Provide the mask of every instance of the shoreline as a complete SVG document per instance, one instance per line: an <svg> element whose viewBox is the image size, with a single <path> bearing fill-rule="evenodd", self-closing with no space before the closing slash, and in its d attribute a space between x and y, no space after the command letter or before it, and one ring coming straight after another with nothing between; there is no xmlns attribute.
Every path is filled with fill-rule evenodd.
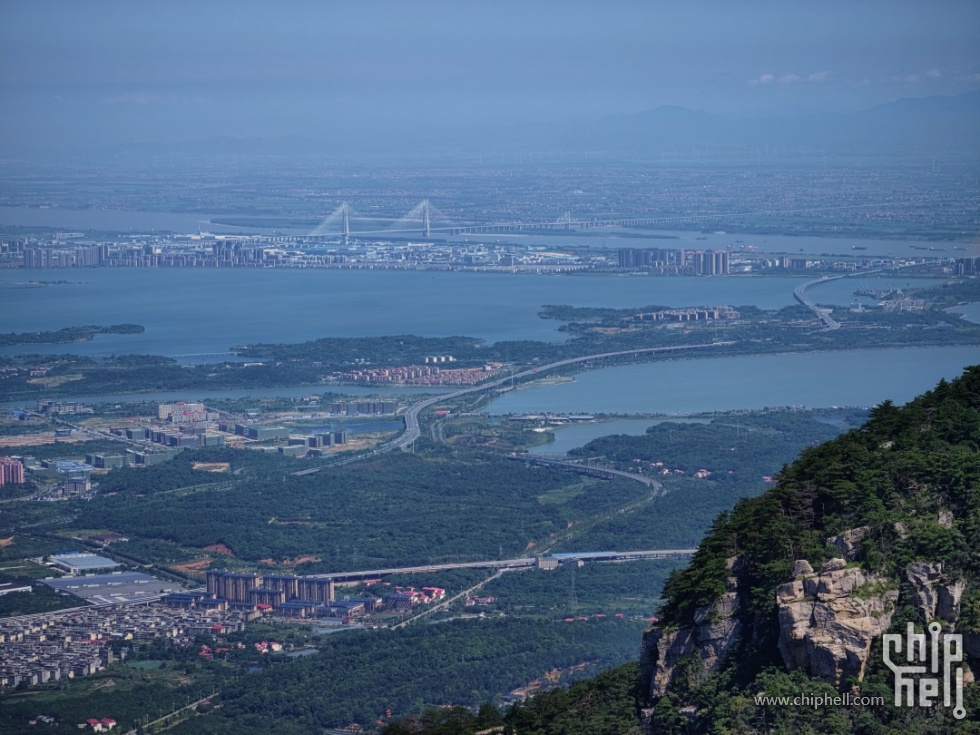
<svg viewBox="0 0 980 735"><path fill-rule="evenodd" d="M886 350L901 350L951 348L980 348L980 342L975 343L945 344L888 345L877 347L795 350L764 352L750 352L710 356L710 357L680 355L676 353L653 353L658 359L628 360L596 367L579 369L575 373L587 372L631 365L697 360L717 360L735 358L834 353L876 352ZM202 389L169 389L114 393L99 395L67 395L54 397L59 401L92 404L122 402L119 398L133 397L138 399L140 395L177 394L203 400L208 398L207 392L196 392ZM242 393L242 397L289 397L281 391L308 391L315 388L323 388L325 384L294 384L255 389L229 387L213 389L210 397L219 397L215 393L231 392ZM433 387L417 386L397 386L427 396L453 393L452 386L443 391ZM40 396L22 399L0 400L0 408L11 409L22 407L25 402L36 402ZM542 386L540 381L532 381L532 384L519 383L503 392ZM544 385L575 383L574 378ZM980 353L976 362L980 364ZM111 400L100 400L110 396ZM264 393L255 391L271 391Z"/></svg>

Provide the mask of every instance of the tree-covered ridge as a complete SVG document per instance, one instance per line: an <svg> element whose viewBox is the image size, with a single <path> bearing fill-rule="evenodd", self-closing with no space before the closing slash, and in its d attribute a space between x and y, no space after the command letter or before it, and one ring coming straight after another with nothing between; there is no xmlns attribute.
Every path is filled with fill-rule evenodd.
<svg viewBox="0 0 980 735"><path fill-rule="evenodd" d="M739 555L744 576L755 591L755 610L764 613L772 609L775 587L790 579L795 559L806 559L816 566L832 556L825 539L849 529L869 525L872 531L864 542L864 564L871 570L886 570L894 574L914 559L944 561L966 575L980 575L980 455L980 367L973 366L954 382L943 381L934 389L901 408L887 401L872 409L870 420L862 427L805 452L780 475L778 484L764 495L740 502L731 513L719 516L688 569L667 581L668 601L662 613L668 622L688 622L695 608L712 600L725 589L726 559ZM951 512L954 520L950 529L938 522L942 510Z"/></svg>
<svg viewBox="0 0 980 735"><path fill-rule="evenodd" d="M506 735L643 735L635 710L635 691L638 668L636 663L629 663L602 672L592 679L574 682L568 689L560 688L534 696L522 704L516 704L503 714L486 703L475 712L468 708L456 707L448 709L432 708L419 715L412 715L387 725L381 735L486 735L497 732Z"/></svg>
<svg viewBox="0 0 980 735"><path fill-rule="evenodd" d="M523 704L514 705L503 715L486 703L476 712L466 708L430 709L420 715L408 717L384 727L382 735L478 735L482 733L498 732L504 735L630 735L641 735L642 731L634 711L637 664L630 663L602 672L593 679L575 682L567 689L560 688L535 696Z"/></svg>

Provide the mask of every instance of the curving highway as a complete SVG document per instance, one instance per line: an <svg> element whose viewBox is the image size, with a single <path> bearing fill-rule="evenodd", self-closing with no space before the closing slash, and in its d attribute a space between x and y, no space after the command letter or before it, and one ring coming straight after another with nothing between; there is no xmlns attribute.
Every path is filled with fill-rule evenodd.
<svg viewBox="0 0 980 735"><path fill-rule="evenodd" d="M589 475L608 477L619 477L635 481L657 490L662 490L662 485L655 479L634 473L609 468L588 466L565 460L551 459L528 454L508 456L511 460L534 463Z"/></svg>
<svg viewBox="0 0 980 735"><path fill-rule="evenodd" d="M794 289L794 297L798 302L812 310L815 314L826 326L826 330L835 330L840 328L841 324L830 316L832 309L827 309L818 307L809 299L805 295L806 290L815 285L841 279L847 277L847 275L840 275L836 276L826 276L801 284Z"/></svg>
<svg viewBox="0 0 980 735"><path fill-rule="evenodd" d="M798 302L812 310L815 314L825 325L827 330L835 330L841 328L841 323L831 317L832 308L820 308L805 295L807 290L816 285L846 278L859 277L924 265L937 264L941 261L926 261L922 263L909 263L884 267L871 270L854 272L831 276L824 276L799 285L794 290L794 297Z"/></svg>
<svg viewBox="0 0 980 735"><path fill-rule="evenodd" d="M422 411L436 404L465 395L493 389L501 386L512 380L536 375L565 366L614 357L665 352L670 352L732 345L735 342L726 341L705 344L664 347L642 348L594 354L563 360L530 369L485 383L448 394L442 394L412 405L404 412L405 432L390 442L375 449L374 454L389 452L395 449L405 449L418 439L420 432L418 417Z"/></svg>

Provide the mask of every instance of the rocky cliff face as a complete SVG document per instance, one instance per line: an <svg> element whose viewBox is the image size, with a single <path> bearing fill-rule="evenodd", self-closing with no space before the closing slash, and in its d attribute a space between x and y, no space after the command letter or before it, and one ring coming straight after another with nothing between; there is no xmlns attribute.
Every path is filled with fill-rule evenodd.
<svg viewBox="0 0 980 735"><path fill-rule="evenodd" d="M805 560L798 561L794 571L799 573L794 580L778 587L776 597L779 630L778 647L785 665L790 671L799 668L840 688L853 676L861 681L873 640L883 634L890 625L898 595L897 585L887 578L862 572L859 568L848 567L845 558L834 558L825 563L819 573L815 573Z"/></svg>
<svg viewBox="0 0 980 735"><path fill-rule="evenodd" d="M726 591L715 602L698 608L694 615L694 625L667 629L655 627L645 634L641 651L641 670L650 683L650 697L660 698L674 682L679 673L677 667L681 661L697 658L697 670L689 672L692 677L717 671L742 631L742 601L738 586L738 577L733 575L727 578ZM728 559L728 568L731 572L736 564L737 558Z"/></svg>
<svg viewBox="0 0 980 735"><path fill-rule="evenodd" d="M830 551L842 555L829 560L816 572L807 560L796 560L792 580L778 587L775 600L778 631L778 649L787 671L800 669L843 690L852 679L862 681L873 643L889 629L899 595L900 580L867 572L852 563L860 554L860 543L870 529L862 526L826 540ZM652 629L645 634L641 654L641 669L651 701L663 696L682 673L693 681L720 669L742 633L758 631L759 625L748 612L739 575L740 560L734 556L727 565L732 574L726 582L726 592L713 603L696 609L693 625ZM957 617L966 582L944 578L942 563L914 562L904 572L916 606L925 622L938 618L952 623ZM966 648L980 647L976 634L965 641ZM694 667L679 665L687 659L696 662Z"/></svg>

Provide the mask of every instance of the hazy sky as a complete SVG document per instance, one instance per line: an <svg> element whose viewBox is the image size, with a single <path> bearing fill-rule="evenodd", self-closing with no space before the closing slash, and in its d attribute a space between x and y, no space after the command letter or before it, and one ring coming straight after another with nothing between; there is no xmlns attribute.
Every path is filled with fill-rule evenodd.
<svg viewBox="0 0 980 735"><path fill-rule="evenodd" d="M392 136L421 129L461 131L529 122L580 121L674 105L740 115L860 109L901 97L959 93L980 87L980 2L923 0L776 2L653 2L496 1L492 2L251 2L244 0L221 2L61 2L0 0L0 135L7 143L98 145L114 141L172 141L221 135Z"/></svg>

